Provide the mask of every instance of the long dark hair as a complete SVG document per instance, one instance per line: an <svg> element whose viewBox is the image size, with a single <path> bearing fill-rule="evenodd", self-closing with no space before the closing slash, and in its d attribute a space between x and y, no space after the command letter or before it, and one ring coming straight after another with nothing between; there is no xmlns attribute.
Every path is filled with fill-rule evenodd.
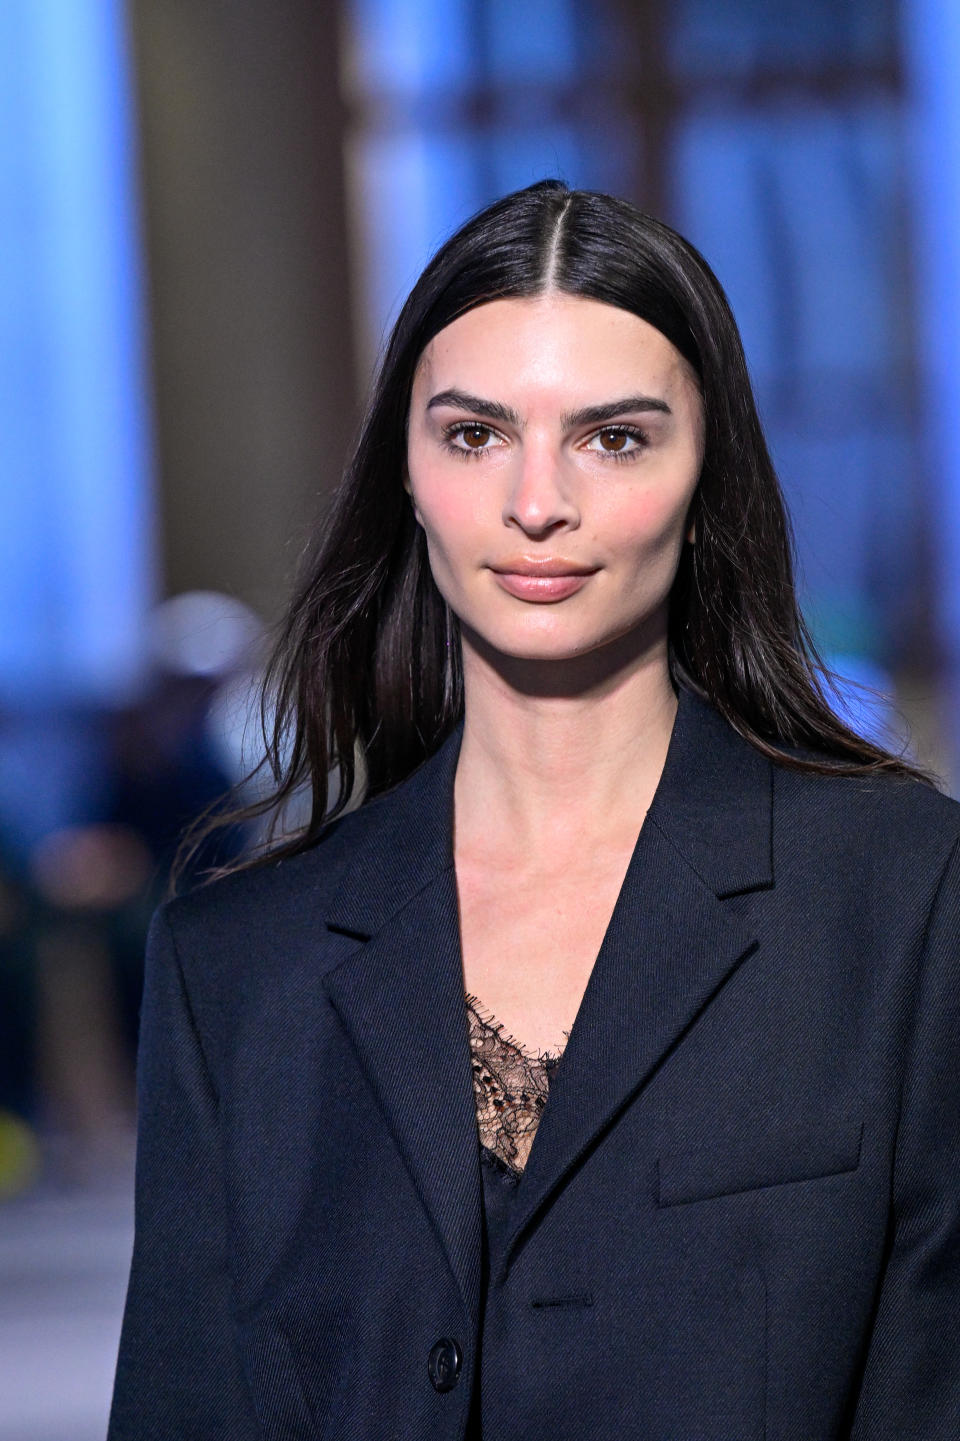
<svg viewBox="0 0 960 1441"><path fill-rule="evenodd" d="M685 546L669 602L669 658L674 679L709 700L750 744L792 769L845 774L884 772L930 780L922 771L852 731L825 699L830 675L817 653L796 601L789 521L759 420L738 329L720 284L698 252L672 229L618 198L545 180L499 200L467 222L433 257L410 294L391 334L356 447L323 526L310 548L266 672L260 709L271 791L256 803L205 821L199 835L227 822L273 817L260 853L241 864L293 854L313 845L327 822L356 799L359 766L364 801L398 784L438 747L463 714L463 688L457 624L432 580L424 537L403 487L407 418L415 367L429 341L460 315L493 299L534 296L550 289L598 300L632 312L661 331L694 368L701 388L705 421L704 463L692 509L696 539ZM280 821L291 800L309 791L308 815L289 833Z"/></svg>

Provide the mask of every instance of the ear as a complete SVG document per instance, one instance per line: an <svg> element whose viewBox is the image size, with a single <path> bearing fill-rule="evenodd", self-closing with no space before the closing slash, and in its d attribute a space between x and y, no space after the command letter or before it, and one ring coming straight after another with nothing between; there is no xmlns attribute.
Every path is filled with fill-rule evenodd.
<svg viewBox="0 0 960 1441"><path fill-rule="evenodd" d="M686 542L692 545L695 541L696 528L695 523L692 523L688 531L686 537Z"/></svg>
<svg viewBox="0 0 960 1441"><path fill-rule="evenodd" d="M418 524L423 524L419 510L413 497L413 493L408 471L405 465L402 474L402 482L404 490L411 499L414 516Z"/></svg>

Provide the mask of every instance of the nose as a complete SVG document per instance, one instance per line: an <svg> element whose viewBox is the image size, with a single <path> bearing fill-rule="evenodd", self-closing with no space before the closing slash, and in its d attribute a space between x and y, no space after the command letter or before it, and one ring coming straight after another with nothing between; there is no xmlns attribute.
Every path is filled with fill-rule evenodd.
<svg viewBox="0 0 960 1441"><path fill-rule="evenodd" d="M503 523L516 527L533 536L544 536L556 530L576 529L580 522L579 510L562 457L548 443L533 443L527 445L519 455L511 475L502 513Z"/></svg>

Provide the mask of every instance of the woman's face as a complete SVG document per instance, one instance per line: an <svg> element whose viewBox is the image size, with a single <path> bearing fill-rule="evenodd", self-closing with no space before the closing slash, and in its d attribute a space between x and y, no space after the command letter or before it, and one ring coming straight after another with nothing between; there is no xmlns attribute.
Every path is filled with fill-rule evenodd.
<svg viewBox="0 0 960 1441"><path fill-rule="evenodd" d="M497 300L475 308L438 333L424 351L415 376L409 413L406 486L425 534L435 583L462 624L465 647L476 641L500 654L530 661L572 659L633 634L640 649L665 645L668 595L675 577L702 461L702 408L696 380L687 362L660 332L631 313L593 300L553 293L534 298Z"/></svg>

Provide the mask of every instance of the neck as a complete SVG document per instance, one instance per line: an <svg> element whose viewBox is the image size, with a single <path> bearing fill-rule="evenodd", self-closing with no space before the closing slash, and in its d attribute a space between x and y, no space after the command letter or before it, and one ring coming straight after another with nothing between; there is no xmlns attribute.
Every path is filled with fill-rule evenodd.
<svg viewBox="0 0 960 1441"><path fill-rule="evenodd" d="M507 851L522 857L549 856L608 839L615 841L638 833L662 773L678 703L669 676L665 641L626 658L613 655L598 669L595 657L584 657L580 675L564 664L562 678L557 664L508 661L490 656L464 636L465 722L455 786L456 846Z"/></svg>

